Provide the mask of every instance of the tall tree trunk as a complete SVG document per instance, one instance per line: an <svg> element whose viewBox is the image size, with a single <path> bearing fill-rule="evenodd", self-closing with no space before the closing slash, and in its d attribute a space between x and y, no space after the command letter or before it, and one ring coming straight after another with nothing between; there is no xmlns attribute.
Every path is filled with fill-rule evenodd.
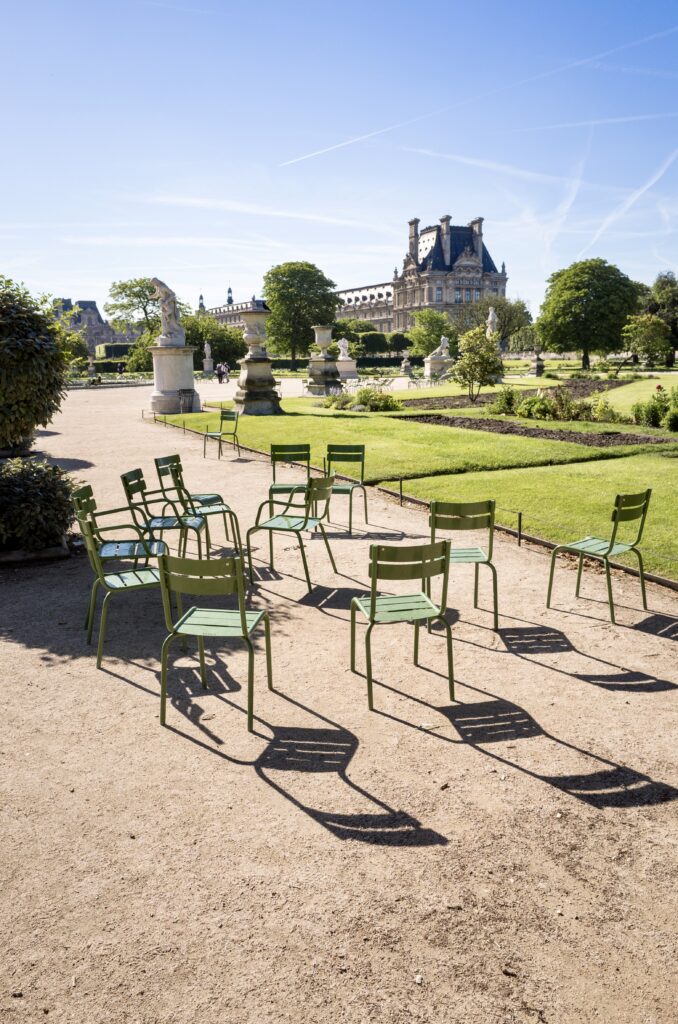
<svg viewBox="0 0 678 1024"><path fill-rule="evenodd" d="M588 350L584 349L582 353L582 369L586 370L590 370L590 356Z"/></svg>

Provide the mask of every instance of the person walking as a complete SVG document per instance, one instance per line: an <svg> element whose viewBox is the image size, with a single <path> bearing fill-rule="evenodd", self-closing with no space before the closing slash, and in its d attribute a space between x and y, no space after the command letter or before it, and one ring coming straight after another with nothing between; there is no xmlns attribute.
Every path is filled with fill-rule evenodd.
<svg viewBox="0 0 678 1024"><path fill-rule="evenodd" d="M216 373L219 385L221 385L223 381L224 375L224 369L223 364L219 363L216 368Z"/></svg>
<svg viewBox="0 0 678 1024"><path fill-rule="evenodd" d="M230 379L230 368L229 363L225 362L221 365L224 373L225 381L228 383Z"/></svg>

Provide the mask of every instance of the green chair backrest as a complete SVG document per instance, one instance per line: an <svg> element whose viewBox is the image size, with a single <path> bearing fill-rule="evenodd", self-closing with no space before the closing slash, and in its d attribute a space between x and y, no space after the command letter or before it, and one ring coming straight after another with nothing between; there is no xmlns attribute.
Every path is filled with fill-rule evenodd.
<svg viewBox="0 0 678 1024"><path fill-rule="evenodd" d="M272 465L273 479L275 483L276 477L276 467L278 463L305 463L307 478L310 478L310 444L271 444L270 455Z"/></svg>
<svg viewBox="0 0 678 1024"><path fill-rule="evenodd" d="M437 576L443 576L440 609L441 615L446 608L451 544L448 540L421 545L396 546L384 545L370 545L370 566L369 573L371 581L370 619L374 618L376 608L377 586L379 580L397 581L420 580L424 589L425 581Z"/></svg>
<svg viewBox="0 0 678 1024"><path fill-rule="evenodd" d="M472 530L487 529L489 536L487 558L491 559L492 553L495 513L495 500L486 500L477 502L465 503L432 501L430 507L429 524L431 528L431 541L435 540L436 530L465 531Z"/></svg>
<svg viewBox="0 0 678 1024"><path fill-rule="evenodd" d="M97 506L93 495L93 491L91 485L84 485L72 492L72 499L77 518L91 515L96 512Z"/></svg>
<svg viewBox="0 0 678 1024"><path fill-rule="evenodd" d="M307 513L317 518L324 519L328 513L329 505L332 494L332 490L335 480L334 476L310 478L306 493ZM325 505L321 512L320 506Z"/></svg>
<svg viewBox="0 0 678 1024"><path fill-rule="evenodd" d="M220 415L220 428L221 432L234 433L237 431L237 426L239 414L236 410L223 410L222 408ZM233 430L225 431L224 426L225 423L233 423Z"/></svg>
<svg viewBox="0 0 678 1024"><path fill-rule="evenodd" d="M177 454L164 457L156 458L154 460L159 481L163 493L167 490L177 490L181 492L185 490L183 479L183 471L180 456Z"/></svg>
<svg viewBox="0 0 678 1024"><path fill-rule="evenodd" d="M331 471L333 464L348 463L360 463L360 482L364 482L365 449L365 445L358 444L354 445L334 444L328 444L325 464L328 471Z"/></svg>
<svg viewBox="0 0 678 1024"><path fill-rule="evenodd" d="M77 514L77 519L80 530L84 540L87 553L91 568L99 580L102 580L104 576L103 566L99 557L93 524L86 515Z"/></svg>
<svg viewBox="0 0 678 1024"><path fill-rule="evenodd" d="M247 626L245 600L245 589L242 562L240 557L231 557L207 560L180 558L162 554L159 558L160 578L164 611L167 628L171 631L175 628L172 613L171 594L205 597L237 595L243 636L247 636Z"/></svg>
<svg viewBox="0 0 678 1024"><path fill-rule="evenodd" d="M135 523L142 528L146 525L145 521L150 518L152 514L147 504L146 497L147 487L142 470L138 468L120 475L125 495Z"/></svg>
<svg viewBox="0 0 678 1024"><path fill-rule="evenodd" d="M635 539L631 542L634 547L641 541L650 501L652 489L635 494L621 494L616 496L615 503L611 518L613 525L610 543L611 548L614 544L621 523L639 521Z"/></svg>

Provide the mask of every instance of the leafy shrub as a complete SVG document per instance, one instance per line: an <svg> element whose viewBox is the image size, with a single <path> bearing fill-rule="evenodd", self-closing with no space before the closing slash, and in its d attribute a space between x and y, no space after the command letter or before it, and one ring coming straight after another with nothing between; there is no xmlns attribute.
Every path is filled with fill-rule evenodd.
<svg viewBox="0 0 678 1024"><path fill-rule="evenodd" d="M504 385L498 392L494 400L489 407L490 412L503 414L514 414L518 403L518 394L515 388L509 385Z"/></svg>
<svg viewBox="0 0 678 1024"><path fill-rule="evenodd" d="M22 286L0 275L0 448L20 448L28 445L37 425L47 426L59 408L66 391L67 361L63 351L58 344L59 330L52 310L46 300L37 300Z"/></svg>
<svg viewBox="0 0 678 1024"><path fill-rule="evenodd" d="M397 410L401 408L401 403L392 394L367 387L359 388L355 397L355 404L363 406L371 412L392 411Z"/></svg>
<svg viewBox="0 0 678 1024"><path fill-rule="evenodd" d="M662 421L662 426L666 429L672 432L678 432L678 408L671 408L666 414Z"/></svg>
<svg viewBox="0 0 678 1024"><path fill-rule="evenodd" d="M573 399L569 390L563 386L554 390L550 398L552 405L554 418L560 420L570 420L583 418L581 409L578 402Z"/></svg>
<svg viewBox="0 0 678 1024"><path fill-rule="evenodd" d="M614 423L622 421L624 418L611 404L603 392L593 398L591 404L591 420L598 422L609 422Z"/></svg>
<svg viewBox="0 0 678 1024"><path fill-rule="evenodd" d="M325 408L335 408L339 410L347 409L354 403L354 399L352 395L342 390L341 392L327 396L323 404Z"/></svg>
<svg viewBox="0 0 678 1024"><path fill-rule="evenodd" d="M542 395L534 395L523 398L517 407L516 414L523 418L546 419L553 419L555 411L552 400Z"/></svg>
<svg viewBox="0 0 678 1024"><path fill-rule="evenodd" d="M0 467L0 547L11 550L21 549L30 551L60 544L62 537L74 520L71 496L74 485L63 470L44 461L32 459L26 460L16 458L7 460Z"/></svg>

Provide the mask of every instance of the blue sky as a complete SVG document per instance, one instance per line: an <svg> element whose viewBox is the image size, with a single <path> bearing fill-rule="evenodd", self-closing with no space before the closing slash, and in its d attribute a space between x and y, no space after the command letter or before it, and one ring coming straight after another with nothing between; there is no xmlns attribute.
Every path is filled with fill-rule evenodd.
<svg viewBox="0 0 678 1024"><path fill-rule="evenodd" d="M426 4L388 0L222 2L214 0L2 0L3 58L0 67L3 102L0 272L54 295L105 301L111 280L158 275L194 306L201 291L208 305L223 303L230 283L237 301L260 291L264 271L283 260L306 259L318 264L342 288L389 279L406 254L408 219L417 215L426 225L449 213L456 224L484 216L486 243L496 262L506 261L510 295L523 297L537 313L548 273L584 256L602 256L647 283L662 269L678 270L678 10L675 2L505 2Z"/></svg>

